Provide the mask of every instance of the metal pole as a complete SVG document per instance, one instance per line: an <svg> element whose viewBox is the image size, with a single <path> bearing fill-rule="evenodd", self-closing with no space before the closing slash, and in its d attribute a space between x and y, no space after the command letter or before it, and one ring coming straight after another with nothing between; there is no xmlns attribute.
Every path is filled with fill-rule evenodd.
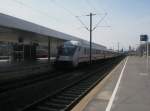
<svg viewBox="0 0 150 111"><path fill-rule="evenodd" d="M90 64L92 64L92 13L90 13Z"/></svg>
<svg viewBox="0 0 150 111"><path fill-rule="evenodd" d="M149 49L148 38L147 40L147 74L148 72L149 60Z"/></svg>
<svg viewBox="0 0 150 111"><path fill-rule="evenodd" d="M48 39L48 62L50 62L50 39Z"/></svg>
<svg viewBox="0 0 150 111"><path fill-rule="evenodd" d="M119 51L119 41L118 43L118 53Z"/></svg>
<svg viewBox="0 0 150 111"><path fill-rule="evenodd" d="M114 43L113 45L113 52L114 50Z"/></svg>

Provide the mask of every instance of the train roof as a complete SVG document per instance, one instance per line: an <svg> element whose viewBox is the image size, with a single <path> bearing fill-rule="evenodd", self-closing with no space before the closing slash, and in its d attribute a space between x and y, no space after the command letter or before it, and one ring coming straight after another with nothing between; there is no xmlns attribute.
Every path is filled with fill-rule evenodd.
<svg viewBox="0 0 150 111"><path fill-rule="evenodd" d="M11 29L15 29L24 31L31 32L38 34L43 35L47 37L51 37L65 40L74 40L82 42L87 45L89 45L89 42L87 41L74 36L60 32L49 28L47 28L43 26L33 23L17 18L12 16L1 13L0 14L0 26L9 28ZM100 48L105 50L106 48L105 46L93 43L92 42L93 47L97 49L99 49Z"/></svg>

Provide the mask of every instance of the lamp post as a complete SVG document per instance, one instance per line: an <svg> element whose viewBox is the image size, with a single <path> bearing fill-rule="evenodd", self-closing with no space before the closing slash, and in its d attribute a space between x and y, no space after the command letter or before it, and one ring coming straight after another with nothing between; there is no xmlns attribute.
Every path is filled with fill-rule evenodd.
<svg viewBox="0 0 150 111"><path fill-rule="evenodd" d="M145 41L145 45L147 50L146 51L147 61L146 59L147 63L146 61L147 74L148 72L149 60L149 46L148 39L148 35L144 34L146 35L140 35L140 41Z"/></svg>

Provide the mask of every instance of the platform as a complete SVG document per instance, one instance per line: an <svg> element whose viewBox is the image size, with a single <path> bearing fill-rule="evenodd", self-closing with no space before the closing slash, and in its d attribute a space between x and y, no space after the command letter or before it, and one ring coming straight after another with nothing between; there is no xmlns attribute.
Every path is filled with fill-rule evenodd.
<svg viewBox="0 0 150 111"><path fill-rule="evenodd" d="M89 93L95 93L95 94L87 96L87 99L83 98L86 100L87 104L88 105L83 104L85 105L79 103L78 105L80 105L78 111L80 110L81 111L150 111L150 64L149 65L149 72L146 68L146 57L139 57L132 56L128 57L119 64L108 76L104 82L105 83L101 83L92 90L98 91L96 92L92 92L92 91ZM149 60L150 62L150 57Z"/></svg>

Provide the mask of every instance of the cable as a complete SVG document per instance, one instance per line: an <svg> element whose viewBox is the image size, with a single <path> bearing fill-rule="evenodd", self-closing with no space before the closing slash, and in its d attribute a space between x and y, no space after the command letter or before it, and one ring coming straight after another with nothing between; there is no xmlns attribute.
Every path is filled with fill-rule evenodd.
<svg viewBox="0 0 150 111"><path fill-rule="evenodd" d="M99 12L102 12L98 10L97 11L97 7L96 9L94 4L96 4L91 2L93 1L89 0L85 0L85 1L90 7L94 9L97 14L100 13L98 14L103 14ZM107 12L105 11L107 10L103 9L104 12Z"/></svg>
<svg viewBox="0 0 150 111"><path fill-rule="evenodd" d="M78 17L80 16L77 16L72 12L63 6L59 4L58 3L57 1L57 5L66 11L71 15L77 19L83 26L83 27L89 31L88 27L84 24L84 22ZM54 3L56 3L56 0L50 0ZM84 14L84 16L85 16L85 15Z"/></svg>
<svg viewBox="0 0 150 111"><path fill-rule="evenodd" d="M79 21L84 27L86 29L89 31L89 29L79 17L80 16L76 16L76 17Z"/></svg>
<svg viewBox="0 0 150 111"><path fill-rule="evenodd" d="M52 19L58 22L58 18L53 17L46 13L40 10L34 8L26 4L21 1L17 0L12 0L19 4L31 9L39 14L43 15L49 18L54 18Z"/></svg>
<svg viewBox="0 0 150 111"><path fill-rule="evenodd" d="M89 6L95 10L95 13L97 11L95 7L93 6L89 0L85 0L85 1Z"/></svg>
<svg viewBox="0 0 150 111"><path fill-rule="evenodd" d="M59 3L55 1L57 0L49 0L54 3L52 4L55 4L56 6L56 4L61 8L67 12L71 15L75 17L76 16L72 13L74 12L72 12L63 6L59 4L57 4Z"/></svg>
<svg viewBox="0 0 150 111"><path fill-rule="evenodd" d="M105 14L99 21L92 30L95 30L98 26L104 19L107 15L107 13L105 13Z"/></svg>

